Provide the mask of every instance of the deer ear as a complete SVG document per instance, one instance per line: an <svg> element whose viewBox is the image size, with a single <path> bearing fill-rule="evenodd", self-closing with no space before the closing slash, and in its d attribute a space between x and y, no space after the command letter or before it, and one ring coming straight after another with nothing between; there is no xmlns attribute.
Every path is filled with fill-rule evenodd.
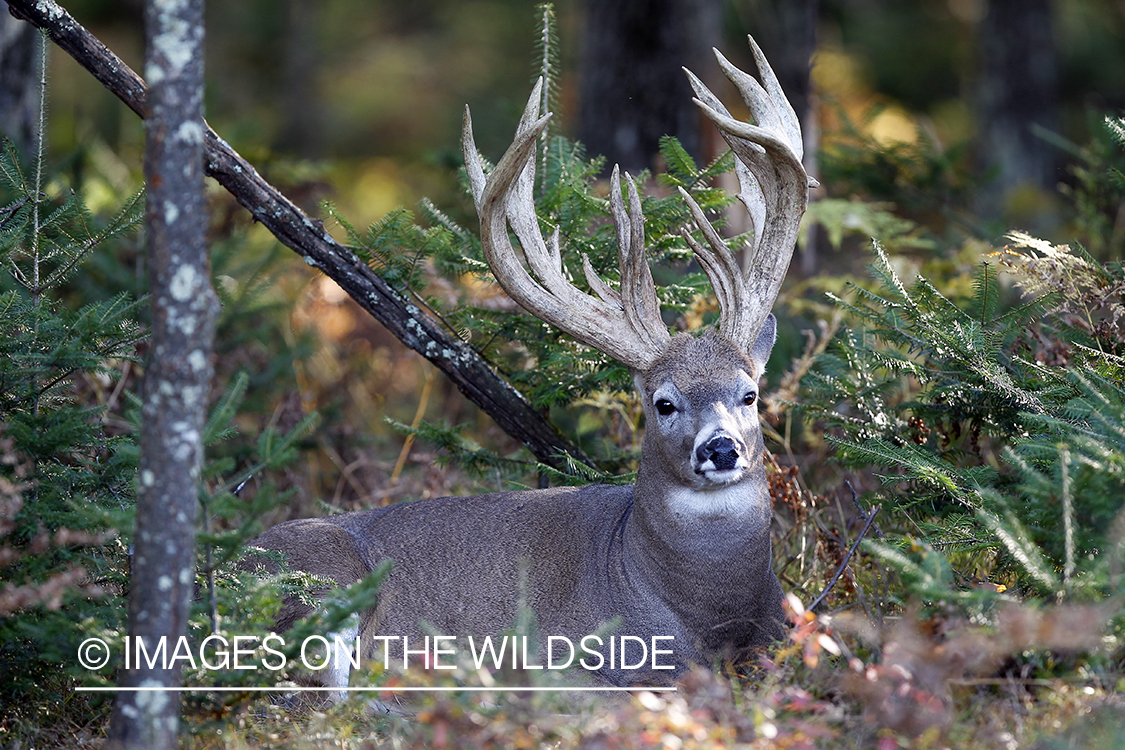
<svg viewBox="0 0 1125 750"><path fill-rule="evenodd" d="M758 365L758 377L763 374L771 352L776 340L777 334L776 317L771 313L767 317L759 335L749 354L752 360Z"/></svg>

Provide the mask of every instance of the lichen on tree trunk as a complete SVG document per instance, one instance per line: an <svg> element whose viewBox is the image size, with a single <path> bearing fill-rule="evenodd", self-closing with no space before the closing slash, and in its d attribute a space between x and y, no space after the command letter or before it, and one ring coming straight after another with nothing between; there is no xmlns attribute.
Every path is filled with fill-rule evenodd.
<svg viewBox="0 0 1125 750"><path fill-rule="evenodd" d="M167 654L173 653L177 639L185 634L193 588L198 490L203 451L202 440L213 372L212 347L219 302L211 284L205 233L207 224L203 188L203 0L150 0L146 4L146 78L149 84L145 116L146 150L145 154L147 251L153 324L144 381L136 527L130 586L130 638L143 638L150 654L157 652L163 638ZM177 744L178 694L162 689L180 684L179 668L141 661L119 674L119 687L151 689L119 692L106 746L118 748L174 748Z"/></svg>

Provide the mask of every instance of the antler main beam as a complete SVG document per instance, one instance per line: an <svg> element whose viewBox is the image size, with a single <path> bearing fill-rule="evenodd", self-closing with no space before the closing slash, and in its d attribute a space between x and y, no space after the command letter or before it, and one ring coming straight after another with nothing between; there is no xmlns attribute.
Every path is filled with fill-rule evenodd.
<svg viewBox="0 0 1125 750"><path fill-rule="evenodd" d="M463 126L463 149L474 200L481 222L481 238L487 262L504 290L529 312L638 371L647 370L671 340L662 318L645 252L644 223L636 187L627 173L628 206L622 198L619 171L613 168L610 202L618 239L621 291L615 291L598 276L584 256L584 273L595 297L573 286L563 270L557 229L547 241L540 230L533 199L536 142L551 115L539 116L541 80L530 96L512 144L491 173L486 176L475 145L468 108ZM788 268L811 184L801 161L803 150L799 122L764 55L751 37L750 41L762 83L732 65L716 50L719 66L739 91L756 124L738 121L697 77L685 69L702 111L715 123L735 154L740 187L739 197L750 213L754 229L749 264L743 272L732 251L687 192L680 189L707 244L683 232L709 278L720 302L720 332L745 351L751 351L775 301ZM509 238L509 226L519 241L527 267L521 261Z"/></svg>
<svg viewBox="0 0 1125 750"><path fill-rule="evenodd" d="M474 141L470 116L467 108L463 128L463 145L466 167L481 225L481 240L487 262L503 289L530 313L636 370L647 370L671 340L661 317L652 276L645 256L644 224L639 195L629 174L625 175L629 194L628 207L621 196L620 174L616 166L612 174L610 202L617 233L622 291L614 291L596 273L584 256L585 276L596 297L575 288L564 273L557 229L544 241L534 207L535 143L551 116L538 117L541 79L529 98L513 142L491 173L486 178ZM525 270L509 238L509 226L518 239L528 266Z"/></svg>
<svg viewBox="0 0 1125 750"><path fill-rule="evenodd" d="M707 220L700 208L687 192L680 189L711 250L684 233L713 284L720 303L720 332L747 350L752 347L778 295L795 247L799 225L808 203L808 189L818 184L808 176L802 164L803 146L799 121L769 64L753 38L749 38L762 83L732 65L717 49L714 53L726 77L735 85L756 124L745 123L733 118L717 97L693 73L684 69L696 94L695 102L714 123L736 156L736 171L740 184L739 198L750 213L754 231L749 262L742 271L733 253Z"/></svg>

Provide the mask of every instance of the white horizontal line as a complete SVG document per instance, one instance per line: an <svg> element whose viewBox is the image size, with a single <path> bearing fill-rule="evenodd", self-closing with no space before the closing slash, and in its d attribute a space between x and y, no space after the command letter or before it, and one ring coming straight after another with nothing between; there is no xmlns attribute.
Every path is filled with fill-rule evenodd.
<svg viewBox="0 0 1125 750"><path fill-rule="evenodd" d="M152 686L130 687L100 686L77 686L73 689L77 692L153 692L157 691L180 692L342 692L543 692L634 692L638 691L659 692L677 692L677 687L587 687L583 686L563 687L537 687L505 686L485 687L481 686L447 687L394 686L374 687L272 686L268 687L254 686L239 687L231 686L178 686L174 687Z"/></svg>

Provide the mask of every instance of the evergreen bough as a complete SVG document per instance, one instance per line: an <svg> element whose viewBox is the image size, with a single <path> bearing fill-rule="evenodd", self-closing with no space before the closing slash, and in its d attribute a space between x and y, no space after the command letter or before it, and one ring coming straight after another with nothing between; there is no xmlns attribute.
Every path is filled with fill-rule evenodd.
<svg viewBox="0 0 1125 750"><path fill-rule="evenodd" d="M1125 542L1125 360L1115 354L1117 329L1093 319L1083 300L1100 299L1102 319L1117 320L1124 277L1119 266L1105 266L1084 255L1053 245L1051 255L1022 235L1012 235L1017 242L999 255L1038 296L1005 309L994 263L981 264L968 300L949 299L924 277L906 285L877 243L873 265L876 289L855 288L853 300L836 299L854 322L805 379L798 411L827 425L839 459L848 467L882 470L882 501L901 512L902 526L915 531L897 540L868 544L868 549L902 574L908 593L930 605L984 605L995 599L994 587L972 587L950 567L949 554L962 552L1007 596L1067 602L1121 601ZM1078 259L1088 271L1081 294L1060 295L1040 278L1050 257ZM1122 611L1110 618L1120 627ZM1086 323L1074 322L1080 311Z"/></svg>
<svg viewBox="0 0 1125 750"><path fill-rule="evenodd" d="M20 491L7 494L0 533L4 586L0 599L0 702L28 707L27 695L51 694L60 701L70 689L63 675L78 676L77 647L93 621L110 630L121 626L125 610L107 595L126 586L126 536L116 537L114 530L127 531L131 524L136 453L130 435L106 423L106 404L85 392L100 387L109 395L121 373L120 363L136 359L136 345L144 334L137 321L137 301L124 294L73 308L63 300L64 286L92 252L136 229L144 202L133 194L108 221L95 220L79 196L65 191L57 200L49 195L40 164L25 168L11 143L6 140L0 153L0 261L5 269L0 284L0 434L3 443L3 475Z"/></svg>

